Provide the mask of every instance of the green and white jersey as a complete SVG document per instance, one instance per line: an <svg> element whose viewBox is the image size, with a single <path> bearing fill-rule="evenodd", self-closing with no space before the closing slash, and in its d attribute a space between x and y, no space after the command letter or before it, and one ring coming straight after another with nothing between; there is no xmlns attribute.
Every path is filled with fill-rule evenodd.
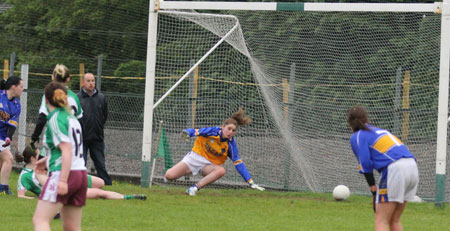
<svg viewBox="0 0 450 231"><path fill-rule="evenodd" d="M23 168L20 174L18 182L17 190L25 190L33 192L35 195L39 196L41 192L42 188L35 176L34 171L33 169L23 167Z"/></svg>
<svg viewBox="0 0 450 231"><path fill-rule="evenodd" d="M76 116L78 119L82 118L83 114L83 112L78 96L72 91L66 87L68 92L68 105L70 106L72 114ZM48 115L48 109L46 105L45 98L45 94L42 98L41 105L40 104L39 114L42 113L43 113L46 115Z"/></svg>
<svg viewBox="0 0 450 231"><path fill-rule="evenodd" d="M80 124L74 116L64 108L57 108L46 117L48 121L44 138L44 145L50 153L50 155L47 161L47 166L50 172L61 170L62 158L62 154L60 148L57 146L62 142L67 142L71 144L72 148L72 159L71 170L86 170L83 154L82 132Z"/></svg>

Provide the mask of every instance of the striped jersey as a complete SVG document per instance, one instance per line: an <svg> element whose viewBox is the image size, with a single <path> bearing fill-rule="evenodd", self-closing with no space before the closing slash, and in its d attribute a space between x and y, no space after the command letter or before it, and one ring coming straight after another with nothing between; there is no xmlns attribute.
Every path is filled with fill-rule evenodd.
<svg viewBox="0 0 450 231"><path fill-rule="evenodd" d="M21 110L21 105L19 99L15 98L15 97L10 100L8 100L7 92L6 90L2 90L0 94L0 139L4 140L7 136L8 125L9 126L17 127Z"/></svg>
<svg viewBox="0 0 450 231"><path fill-rule="evenodd" d="M44 138L44 145L47 149L47 151L50 155L47 161L47 166L50 172L61 170L62 157L61 149L57 146L62 142L67 142L71 144L72 150L72 159L71 170L86 170L83 155L82 130L78 120L69 112L64 108L55 108L47 117L47 126Z"/></svg>
<svg viewBox="0 0 450 231"><path fill-rule="evenodd" d="M352 135L350 139L350 143L353 151L359 163L359 173L372 173L374 168L379 172L380 172L391 163L401 158L414 158L413 154L408 149L398 138L386 130L368 125L368 130L359 130Z"/></svg>
<svg viewBox="0 0 450 231"><path fill-rule="evenodd" d="M244 179L245 181L249 181L251 178L249 173L241 159L239 155L238 149L234 137L227 139L222 139L222 129L219 127L205 127L207 128L193 129L191 128L184 130L187 131L190 137L197 136L192 151L204 157L208 160L214 164L219 165L224 164L227 158L230 158L233 162L237 170Z"/></svg>
<svg viewBox="0 0 450 231"><path fill-rule="evenodd" d="M66 88L68 92L68 105L70 106L72 114L76 116L76 118L80 119L83 115L83 111L78 97L73 91L66 87ZM40 107L39 112L44 114L47 115L49 114L48 109L46 105L45 98L45 94L42 98Z"/></svg>
<svg viewBox="0 0 450 231"><path fill-rule="evenodd" d="M24 167L21 172L19 178L18 183L17 190L25 190L33 192L35 195L39 196L41 192L42 188L35 176L34 171L33 169Z"/></svg>

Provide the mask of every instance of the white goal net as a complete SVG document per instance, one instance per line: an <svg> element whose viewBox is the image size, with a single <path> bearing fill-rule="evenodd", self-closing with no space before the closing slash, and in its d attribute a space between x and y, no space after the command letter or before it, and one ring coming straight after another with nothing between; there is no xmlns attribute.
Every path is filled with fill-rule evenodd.
<svg viewBox="0 0 450 231"><path fill-rule="evenodd" d="M431 13L404 13L268 12L230 11L219 14L159 11L155 95L155 102L187 71L226 35L225 42L217 46L213 51L186 80L181 83L154 111L153 130L154 134L158 133L159 121L163 121L173 162L177 163L192 147L194 140L182 141L180 134L184 128L218 126L241 106L253 120L250 125L238 129L236 137L240 155L256 183L269 188L283 190L305 190L317 192L330 192L336 185L343 184L348 186L352 192L367 194L368 190L363 176L358 174L357 163L349 144L350 131L346 123L346 110L353 105L363 105L368 111L372 124L389 130L403 141L417 158L421 178L418 195L427 198L433 197L435 189L436 137L440 41L440 15ZM208 187L243 187L245 183L229 160L225 165L228 174ZM155 180L161 183L165 167L163 159L159 156L155 171ZM197 181L200 177L186 177L172 183L187 185ZM450 185L447 179L446 197L448 198ZM158 137L154 135L154 143Z"/></svg>

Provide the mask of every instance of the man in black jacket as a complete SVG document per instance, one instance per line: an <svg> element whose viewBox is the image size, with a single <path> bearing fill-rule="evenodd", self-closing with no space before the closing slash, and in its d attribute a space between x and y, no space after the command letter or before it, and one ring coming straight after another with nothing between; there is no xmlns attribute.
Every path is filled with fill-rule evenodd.
<svg viewBox="0 0 450 231"><path fill-rule="evenodd" d="M104 152L104 125L108 116L107 102L104 95L97 90L95 86L95 79L93 73L86 73L82 79L82 88L78 95L84 113L82 118L80 120L83 131L83 151L85 162L87 161L87 154L88 150L96 168L97 176L103 179L106 185L111 185L111 180L106 170Z"/></svg>

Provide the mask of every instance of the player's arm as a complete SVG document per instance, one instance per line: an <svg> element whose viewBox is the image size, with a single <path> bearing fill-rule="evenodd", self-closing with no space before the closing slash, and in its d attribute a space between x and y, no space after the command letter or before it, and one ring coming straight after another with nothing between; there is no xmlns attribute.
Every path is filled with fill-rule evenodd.
<svg viewBox="0 0 450 231"><path fill-rule="evenodd" d="M229 146L229 148L228 157L232 160L235 167L238 172L243 178L249 184L251 188L262 191L266 190L262 187L261 187L254 183L253 179L252 179L250 174L245 165L241 159L239 155L237 146L235 140L233 139L232 141L228 142Z"/></svg>
<svg viewBox="0 0 450 231"><path fill-rule="evenodd" d="M72 148L71 143L67 142L60 142L58 146L60 148L61 152L62 160L61 167L60 176L58 184L58 193L59 195L63 195L67 194L68 190L68 182L67 182L69 177L72 159Z"/></svg>
<svg viewBox="0 0 450 231"><path fill-rule="evenodd" d="M5 147L10 145L11 141L16 129L18 123L17 122L19 118L20 113L20 109L15 115L14 114L8 122L7 120L7 136L5 139L5 143L1 146Z"/></svg>
<svg viewBox="0 0 450 231"><path fill-rule="evenodd" d="M36 142L40 143L39 142L39 137L42 132L42 131L45 126L47 122L46 114L42 113L40 113L38 119L37 118L35 129L31 137L31 142L34 144Z"/></svg>
<svg viewBox="0 0 450 231"><path fill-rule="evenodd" d="M374 177L373 172L373 164L370 157L370 153L369 146L367 140L363 136L359 136L360 134L358 131L351 139L351 146L354 153L358 160L359 164L359 172L365 176L366 181L368 184L373 197L372 198L372 203L374 211L376 210L376 202L375 204L376 198L377 188Z"/></svg>
<svg viewBox="0 0 450 231"><path fill-rule="evenodd" d="M25 194L27 190L23 189L24 190L18 190L17 193L18 198L33 199L36 197L30 197L25 195Z"/></svg>
<svg viewBox="0 0 450 231"><path fill-rule="evenodd" d="M219 127L205 127L207 128L202 128L198 129L190 128L183 130L182 135L182 136L184 139L188 139L189 137L202 136L206 136L204 137L211 136L217 136L220 129Z"/></svg>

